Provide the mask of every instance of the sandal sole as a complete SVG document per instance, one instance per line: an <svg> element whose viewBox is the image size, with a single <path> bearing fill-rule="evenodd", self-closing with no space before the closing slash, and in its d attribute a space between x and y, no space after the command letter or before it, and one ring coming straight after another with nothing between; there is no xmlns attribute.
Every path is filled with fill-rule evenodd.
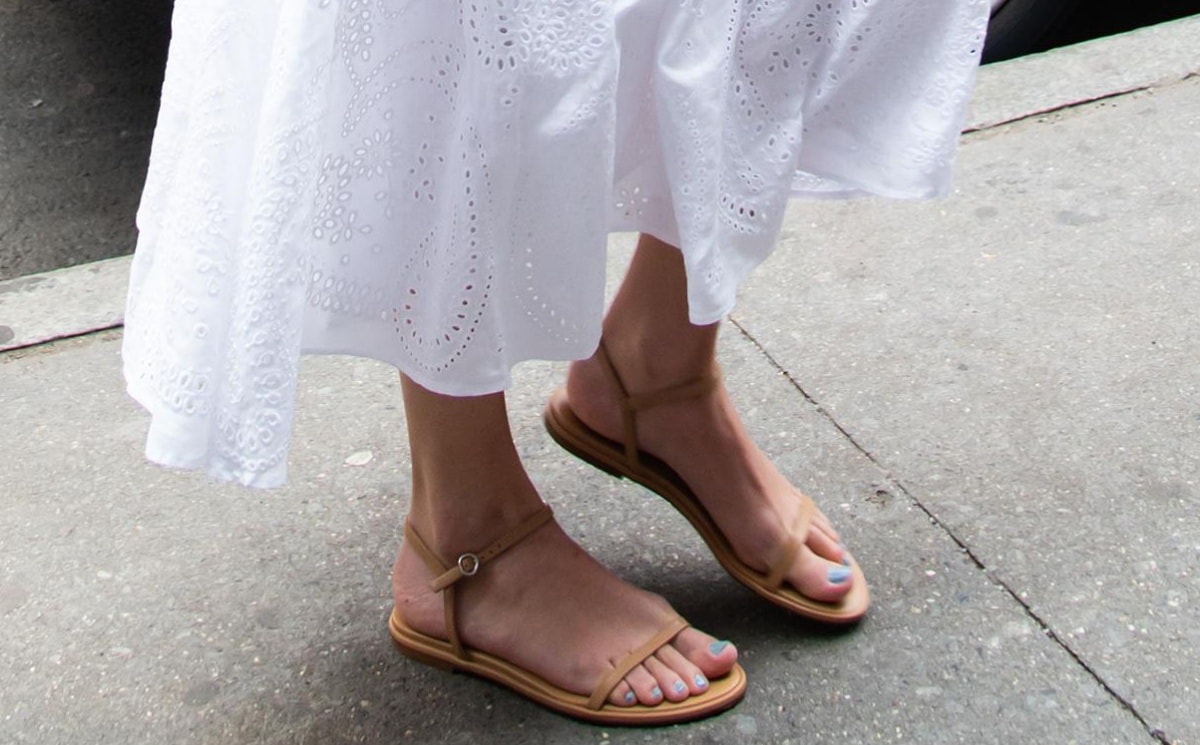
<svg viewBox="0 0 1200 745"><path fill-rule="evenodd" d="M469 650L467 659L458 658L450 644L412 629L393 611L389 618L389 634L402 655L442 670L469 673L506 687L547 708L573 718L595 724L625 726L645 726L674 724L698 720L728 710L743 698L747 686L744 668L736 664L727 675L712 681L705 692L677 703L665 701L655 706L618 707L608 704L598 710L587 707L588 697L563 690L540 677L498 657L481 651Z"/></svg>

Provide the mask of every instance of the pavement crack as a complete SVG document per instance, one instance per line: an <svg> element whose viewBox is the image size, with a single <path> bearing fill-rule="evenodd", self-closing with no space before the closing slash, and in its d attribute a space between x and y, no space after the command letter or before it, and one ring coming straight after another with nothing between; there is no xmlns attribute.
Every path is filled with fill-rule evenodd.
<svg viewBox="0 0 1200 745"><path fill-rule="evenodd" d="M28 354L37 353L53 350L64 344L94 336L98 337L107 332L122 330L124 326L124 321L92 327L81 331L54 335L30 341L7 345L0 342L0 358L10 355L14 358L20 358Z"/></svg>
<svg viewBox="0 0 1200 745"><path fill-rule="evenodd" d="M983 135L997 129L1010 125L1040 118L1048 115L1087 107L1097 103L1133 96L1142 93L1151 93L1164 88L1194 81L1200 76L1198 72L1188 72L1180 77L1167 79L1150 83L1135 85L1102 94L1075 99L1027 112L1018 115L965 128L962 133L965 138L974 135Z"/></svg>
<svg viewBox="0 0 1200 745"><path fill-rule="evenodd" d="M1156 89L1162 85L1140 85L1105 94L1078 99L1032 111L1015 116L964 129L962 134L966 136L985 133L995 129L1057 113L1085 107L1101 102L1124 97Z"/></svg>
<svg viewBox="0 0 1200 745"><path fill-rule="evenodd" d="M806 391L798 380L735 318L730 317L729 322L742 336L758 350L771 366L784 376L800 395L845 438L847 442L872 463L896 488L940 530L948 537L988 580L1003 591L1022 608L1026 616L1036 624L1043 634L1061 649L1104 691L1141 725L1152 739L1161 745L1175 745L1164 731L1150 724L1133 703L1120 693L1055 631L1051 624L1036 611L1016 590L989 568L970 546L953 531L932 509L921 502L882 461L854 437L819 401Z"/></svg>

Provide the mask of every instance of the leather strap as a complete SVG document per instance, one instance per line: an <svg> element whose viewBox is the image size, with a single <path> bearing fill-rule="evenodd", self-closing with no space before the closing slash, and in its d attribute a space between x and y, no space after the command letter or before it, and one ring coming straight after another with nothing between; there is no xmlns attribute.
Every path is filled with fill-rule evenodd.
<svg viewBox="0 0 1200 745"><path fill-rule="evenodd" d="M553 518L553 512L549 505L543 504L539 510L510 530L497 540L478 553L464 553L449 567L420 537L412 527L410 521L405 522L405 539L411 543L427 566L436 576L430 588L443 594L444 612L447 637L456 655L461 659L467 659L468 655L459 638L456 621L454 585L465 577L474 576L483 565L493 560L505 551L517 544Z"/></svg>
<svg viewBox="0 0 1200 745"><path fill-rule="evenodd" d="M643 662L682 631L690 626L682 617L675 616L660 632L625 657L607 674L600 679L587 702L588 709L599 710L606 702L608 697L616 686L626 677L631 670Z"/></svg>
<svg viewBox="0 0 1200 745"><path fill-rule="evenodd" d="M784 544L779 555L770 566L765 582L766 586L773 591L781 587L787 572L791 567L797 555L806 542L796 537L801 536L807 537L816 509L814 502L805 494L798 492L801 501L800 510L788 534L789 538Z"/></svg>
<svg viewBox="0 0 1200 745"><path fill-rule="evenodd" d="M466 577L473 576L481 567L524 539L552 518L552 510L547 504L509 531L499 539L477 554L467 553L461 554L452 568L446 569L431 583L431 588L437 593L449 587Z"/></svg>
<svg viewBox="0 0 1200 745"><path fill-rule="evenodd" d="M597 351L597 356L617 393L622 412L624 435L624 453L627 464L632 467L639 466L639 449L637 433L636 416L637 412L663 405L697 398L709 393L717 388L721 380L719 373L712 374L687 382L648 393L630 394L617 371L601 338Z"/></svg>

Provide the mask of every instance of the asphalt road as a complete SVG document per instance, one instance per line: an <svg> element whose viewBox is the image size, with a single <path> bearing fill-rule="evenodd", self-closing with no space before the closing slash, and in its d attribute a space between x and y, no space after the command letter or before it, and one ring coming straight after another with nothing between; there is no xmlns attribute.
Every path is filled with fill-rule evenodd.
<svg viewBox="0 0 1200 745"><path fill-rule="evenodd" d="M134 244L134 217L150 145L169 32L170 0L124 0L118 3L98 3L93 0L0 0L0 280L130 253ZM1200 13L1200 0L1161 0L1131 4L1125 0L1088 0L1061 31L1045 41L1049 47L1127 30L1171 18Z"/></svg>

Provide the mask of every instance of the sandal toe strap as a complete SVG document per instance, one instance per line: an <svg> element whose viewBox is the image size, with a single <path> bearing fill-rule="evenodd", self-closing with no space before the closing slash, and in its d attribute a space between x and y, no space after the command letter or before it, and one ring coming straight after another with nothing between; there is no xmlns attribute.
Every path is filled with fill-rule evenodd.
<svg viewBox="0 0 1200 745"><path fill-rule="evenodd" d="M618 684L636 667L689 626L685 620L676 616L658 633L642 645L627 655L608 673L600 679L587 703L588 709L599 710L604 705L608 697Z"/></svg>
<svg viewBox="0 0 1200 745"><path fill-rule="evenodd" d="M787 573L791 568L801 549L806 545L808 532L811 527L817 509L811 498L800 492L801 504L800 510L789 531L788 538L776 559L771 564L765 580L766 587L776 591L782 585Z"/></svg>

